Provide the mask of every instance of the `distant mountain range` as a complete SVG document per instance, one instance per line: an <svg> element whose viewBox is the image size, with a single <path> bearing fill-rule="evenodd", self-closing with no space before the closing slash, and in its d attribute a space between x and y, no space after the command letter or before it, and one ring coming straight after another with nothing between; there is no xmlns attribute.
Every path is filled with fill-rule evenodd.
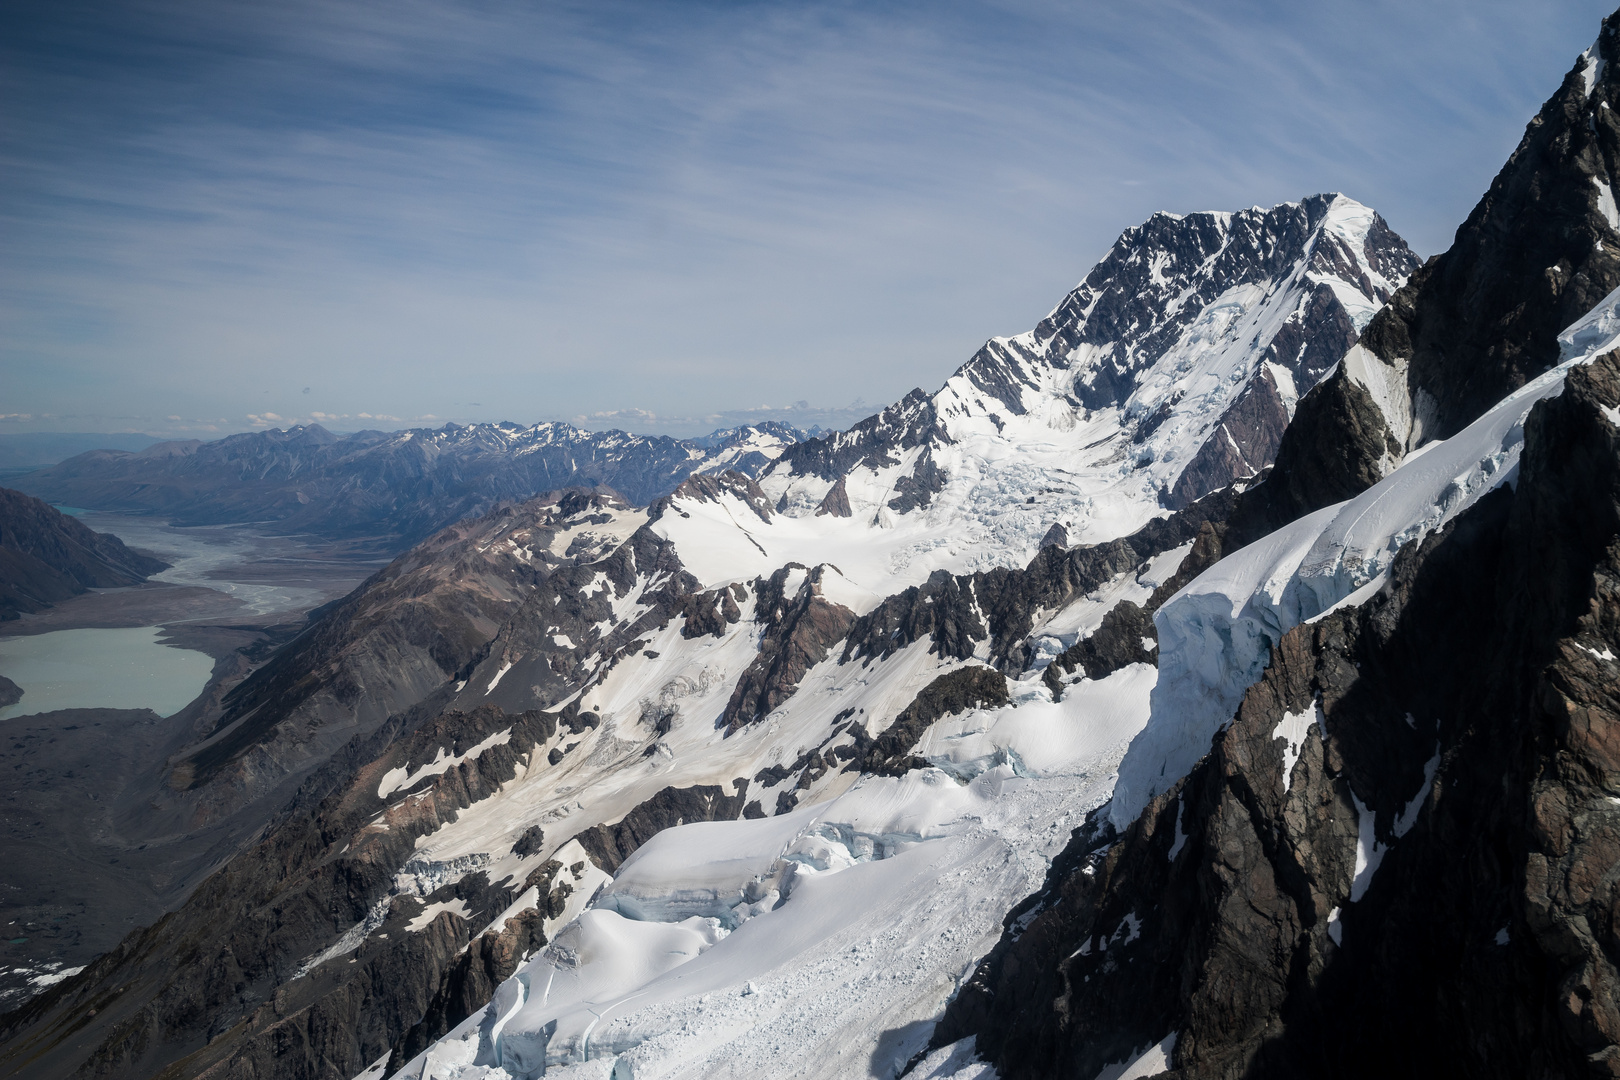
<svg viewBox="0 0 1620 1080"><path fill-rule="evenodd" d="M670 491L692 473L733 469L754 475L807 433L775 421L719 431L700 439L632 435L621 431L591 432L557 421L525 427L503 423L335 435L318 425L240 434L209 442L195 440L160 442L135 452L97 449L14 479L19 488L55 503L94 509L159 513L181 525L263 523L282 533L311 533L332 539L366 539L386 550L398 550L455 521L484 511L499 501L519 500L566 487L603 485L642 505Z"/></svg>
<svg viewBox="0 0 1620 1080"><path fill-rule="evenodd" d="M81 433L30 432L0 434L0 470L35 468L60 462L70 457L95 449L137 451L160 441L157 437L136 433Z"/></svg>
<svg viewBox="0 0 1620 1080"><path fill-rule="evenodd" d="M507 423L334 435L317 425L155 445L134 453L98 449L16 479L17 487L52 501L95 509L157 512L182 525L259 522L334 539L367 538L396 550L494 504L572 486L606 485L637 506L668 494L690 475L734 470L760 479L779 511L791 515L853 515L884 530L877 542L896 560L927 559L947 521L953 547L981 555L955 565L1005 565L1028 560L1054 525L1076 542L1115 534L1269 466L1297 402L1336 362L1419 260L1375 212L1341 195L1323 195L1265 210L1156 216L1125 233L1077 287L1032 332L990 341L934 395L918 390L847 431L813 435L777 422L727 429L697 440L586 431L558 421L525 428ZM1012 501L1034 509L1008 513Z"/></svg>

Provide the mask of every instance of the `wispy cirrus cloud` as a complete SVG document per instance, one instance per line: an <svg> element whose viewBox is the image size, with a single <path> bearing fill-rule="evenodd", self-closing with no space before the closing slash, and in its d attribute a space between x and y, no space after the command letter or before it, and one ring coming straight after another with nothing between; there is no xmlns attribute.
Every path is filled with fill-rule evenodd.
<svg viewBox="0 0 1620 1080"><path fill-rule="evenodd" d="M1028 329L1124 228L1158 209L1229 208L1338 189L1377 207L1425 253L1441 249L1535 110L1595 31L1603 3L1279 5L1265 3L1078 5L1037 2L856 4L313 2L19 0L0 13L0 90L8 104L0 138L0 392L17 411L156 428L169 416L232 417L223 429L320 415L377 424L574 417L667 430L749 414L751 401L835 402L935 386L989 335Z"/></svg>

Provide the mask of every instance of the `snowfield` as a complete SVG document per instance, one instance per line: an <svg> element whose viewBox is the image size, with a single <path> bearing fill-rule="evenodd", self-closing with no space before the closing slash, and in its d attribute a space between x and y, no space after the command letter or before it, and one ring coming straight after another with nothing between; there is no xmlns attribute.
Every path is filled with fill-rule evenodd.
<svg viewBox="0 0 1620 1080"><path fill-rule="evenodd" d="M742 578L788 561L833 563L856 581L885 595L943 569L957 573L1027 564L1054 523L1064 526L1069 543L1095 543L1128 534L1162 513L1161 499L1208 440L1215 436L1229 408L1251 383L1269 372L1289 413L1306 390L1285 366L1266 359L1280 331L1297 326L1316 288L1328 287L1358 334L1382 303L1362 290L1391 294L1401 283L1358 261L1355 276L1312 269L1316 248L1335 242L1359 261L1375 218L1370 208L1336 195L1296 265L1280 278L1237 283L1207 302L1200 295L1214 266L1251 240L1228 213L1205 214L1219 241L1197 267L1184 267L1172 278L1154 275L1167 294L1158 325L1137 325L1117 341L1066 346L1077 330L1062 325L1057 308L1039 330L992 341L928 400L939 425L932 438L897 452L891 464L862 464L842 476L851 512L848 520L816 512L835 482L823 476L796 472L784 457L760 476L761 486L782 514L765 524L738 516L663 524L667 535L714 548L696 575L719 584L729 572ZM1076 398L1108 364L1139 366L1132 391L1119 401L1085 409ZM947 478L928 506L899 513L889 505L925 455ZM1087 303L1077 314L1083 328L1101 297L1082 286L1068 303ZM1167 344L1156 339L1185 310L1198 312ZM729 523L755 541L720 536ZM1163 266L1169 253L1133 252Z"/></svg>
<svg viewBox="0 0 1620 1080"><path fill-rule="evenodd" d="M1090 811L1148 785L1115 786L1120 769L1139 770L1146 738L1162 761L1193 745L1208 721L1173 719L1159 668L1137 662L1096 680L1070 675L1054 703L1043 669L1124 599L1140 604L1176 571L1191 545L1162 553L1058 609L1034 612L1027 670L1005 673L1009 704L943 715L911 750L929 764L895 778L830 768L797 782L768 772L878 736L936 678L991 659L987 639L968 661L946 657L927 636L881 657L843 659L841 642L767 716L729 732L715 724L769 629L753 600L760 581L789 566L787 598L806 588L859 617L930 574L1025 566L1057 524L1072 544L1121 538L1166 512L1162 499L1247 387L1272 385L1289 411L1308 387L1271 346L1325 288L1359 332L1397 282L1361 265L1352 281L1312 268L1320 245L1359 261L1376 217L1362 205L1337 195L1296 261L1275 274L1212 287L1214 267L1253 258L1254 226L1268 211L1193 216L1210 246L1192 265L1183 251L1120 248L1115 254L1165 293L1165 321L1104 342L1086 328L1105 296L1095 274L1037 332L995 340L930 398L911 397L876 451L835 436L828 445L860 452L835 480L779 451L752 492L725 483L679 492L647 524L705 589L736 586L741 616L717 633L687 638L677 618L606 668L576 633L566 643L585 667L576 703L600 724L538 747L510 783L418 842L413 866L482 868L492 881L523 877L552 858L574 869L568 911L544 927L549 942L500 987L491 1002L411 1061L374 1064L367 1079L509 1080L538 1077L893 1077L925 1047L945 1003L1001 933L1004 913L1039 886L1049 863ZM1264 634L1321 606L1338 583L1285 602L1282 566L1313 565L1326 517L1246 563L1221 564L1178 595L1179 621L1160 622L1162 667L1196 693L1240 691ZM596 825L612 825L665 789L713 785L728 793L742 780L769 817L680 824L652 835L609 877L574 838ZM1241 592L1276 578L1278 602L1251 615L1253 643L1239 655L1194 646L1219 631L1190 597L1226 595L1213 582ZM469 709L498 688L505 706L529 659L492 654L459 692L455 707ZM915 1075L993 1077L967 1044L933 1053ZM641 574L597 636L637 617L660 579ZM453 762L449 756L381 780L384 797ZM1168 1053L1169 1039L1117 1068L1132 1077ZM543 850L519 857L513 843L535 824L545 829ZM1130 391L1103 403L1097 386L1129 376ZM501 919L537 903L531 889ZM1324 569L1328 583L1369 580ZM1377 546L1346 526L1342 542ZM612 528L628 538L633 513ZM1385 542L1408 526L1390 519Z"/></svg>

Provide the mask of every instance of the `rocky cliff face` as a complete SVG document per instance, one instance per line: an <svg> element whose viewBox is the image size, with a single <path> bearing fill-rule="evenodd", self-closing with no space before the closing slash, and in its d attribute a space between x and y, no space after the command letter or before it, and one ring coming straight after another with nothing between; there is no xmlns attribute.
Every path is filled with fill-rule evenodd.
<svg viewBox="0 0 1620 1080"><path fill-rule="evenodd" d="M1273 618L1264 663L1191 768L1152 786L1141 813L1094 812L1051 866L1043 887L1009 913L1002 938L949 1007L917 1069L936 1076L977 1055L1006 1077L1066 1075L1221 1077L1413 1075L1612 1076L1620 1072L1620 997L1615 980L1612 726L1620 719L1616 561L1620 556L1620 354L1590 355L1612 337L1614 220L1606 170L1613 134L1605 98L1619 12L1542 111L1449 252L1413 275L1331 377L1303 401L1267 481L1239 496L1227 528L1205 537L1224 557L1174 598L1175 619L1198 619L1197 596L1225 592L1211 623L1238 637L1240 608ZM1371 516L1341 529L1333 503L1351 498L1413 520L1392 563L1357 592L1344 584ZM1480 498L1478 480L1445 464L1472 443L1517 455L1515 472ZM1543 384L1556 389L1511 429L1491 420ZM1251 581L1243 568L1298 563L1292 580ZM1432 506L1402 505L1402 485L1432 493ZM1075 662L1101 661L1108 650L1075 647Z"/></svg>
<svg viewBox="0 0 1620 1080"><path fill-rule="evenodd" d="M1251 540L1319 507L1353 496L1390 472L1410 451L1453 434L1559 359L1557 336L1620 284L1620 211L1615 210L1614 181L1620 166L1620 120L1608 103L1620 97L1620 22L1606 19L1599 36L1528 126L1521 142L1457 233L1453 247L1415 272L1360 336L1360 347L1320 386L1301 400L1299 417L1277 449L1277 471L1249 497L1234 523L1239 538Z"/></svg>
<svg viewBox="0 0 1620 1080"><path fill-rule="evenodd" d="M135 453L95 450L18 480L31 492L56 501L99 509L157 512L183 525L271 522L288 532L309 532L330 538L368 539L385 550L398 551L457 520L485 512L495 504L568 487L604 485L641 506L672 490L690 474L707 469L760 470L803 434L778 422L726 430L697 441L632 435L619 431L593 433L555 421L524 428L508 423L334 435L317 425L236 435L212 442L166 442Z"/></svg>
<svg viewBox="0 0 1620 1080"><path fill-rule="evenodd" d="M1099 819L1077 832L1041 890L1008 916L1008 933L952 1004L934 1041L976 1036L978 1051L1005 1076L1093 1075L1157 1049L1171 1075L1188 1077L1421 1075L1614 1076L1620 1058L1614 966L1614 785L1620 777L1610 743L1620 721L1620 590L1620 354L1572 373L1565 393L1531 413L1517 489L1501 488L1440 533L1406 547L1377 596L1286 634L1231 723L1195 770L1118 836Z"/></svg>
<svg viewBox="0 0 1620 1080"><path fill-rule="evenodd" d="M135 584L167 568L167 564L129 550L116 536L96 533L42 501L9 489L0 488L0 619L16 619L20 613L35 612L69 596L81 594L92 588L110 588Z"/></svg>

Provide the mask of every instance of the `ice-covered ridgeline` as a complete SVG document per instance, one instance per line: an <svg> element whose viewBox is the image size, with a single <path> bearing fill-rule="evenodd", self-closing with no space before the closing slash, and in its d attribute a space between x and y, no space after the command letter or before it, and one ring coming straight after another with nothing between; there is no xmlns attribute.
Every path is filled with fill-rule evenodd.
<svg viewBox="0 0 1620 1080"><path fill-rule="evenodd" d="M783 794L798 796L800 808L767 818L692 823L661 831L629 857L610 882L592 866L578 884L589 909L546 926L553 943L520 970L489 1006L396 1074L414 1080L536 1075L543 1060L553 1076L659 1075L700 1077L770 1075L789 1058L811 1077L895 1071L920 1048L957 981L1000 934L1003 913L1034 887L1079 815L1106 799L1118 759L1146 718L1153 668L1137 663L1103 679L1074 682L1055 703L1036 669L1008 683L1014 708L968 710L936 721L913 751L938 766L895 779L842 771L835 754L852 719L876 735L924 686L965 665L916 642L885 658L841 663L836 652L807 672L794 696L763 720L728 734L711 723L757 649L759 629L751 612L721 636L686 637L675 620L587 689L579 706L600 718L599 727L556 737L567 754L548 765L546 743L512 782L420 841L415 858L446 866L483 851L489 880L521 879L550 858L567 865L588 858L574 837L597 824L615 822L662 790L708 784L728 791L737 777L753 778L746 796L773 808ZM1141 602L1185 552L1179 550L1039 621L1036 633L1066 641L1123 598ZM764 777L819 749L833 765L810 782ZM532 826L544 826L547 847L520 857L513 842ZM649 716L668 719L668 730L656 737ZM529 893L512 910L536 903Z"/></svg>
<svg viewBox="0 0 1620 1080"><path fill-rule="evenodd" d="M1235 213L1162 214L1127 232L1075 290L1034 331L991 341L931 396L915 394L854 429L797 445L759 479L775 508L820 534L840 533L843 545L880 550L890 573L964 572L1026 563L1056 523L1072 542L1096 542L1129 533L1170 504L1178 506L1267 466L1299 396L1328 372L1417 262L1373 211L1339 194Z"/></svg>
<svg viewBox="0 0 1620 1080"><path fill-rule="evenodd" d="M1272 649L1287 631L1340 605L1359 602L1376 592L1400 547L1444 525L1497 486L1515 481L1527 415L1537 402L1561 393L1567 372L1620 345L1620 289L1560 335L1561 363L1520 388L1452 438L1429 443L1408 454L1397 469L1356 498L1319 510L1221 560L1168 600L1154 616L1159 638L1159 678L1152 695L1151 719L1133 741L1121 765L1109 818L1121 830L1135 819L1153 796L1175 784L1207 751L1212 737L1231 720L1246 690L1261 676Z"/></svg>
<svg viewBox="0 0 1620 1080"><path fill-rule="evenodd" d="M952 717L922 749L979 761L967 784L933 768L897 778L867 777L832 799L771 818L689 824L660 832L630 857L592 905L498 991L493 1001L395 1075L453 1080L502 1080L506 1077L752 1077L777 1074L787 1060L799 1076L893 1075L925 1042L943 1002L999 932L1003 912L1033 886L1068 834L1067 825L1106 796L1113 761L1144 714L1151 669L1140 666L1080 687L1056 705L1032 679L1024 707ZM999 746L999 765L981 756Z"/></svg>
<svg viewBox="0 0 1620 1080"><path fill-rule="evenodd" d="M458 452L473 449L521 456L552 448L565 448L579 453L581 462L620 455L632 448L658 444L684 450L685 456L701 463L703 471L762 465L776 459L787 448L806 437L805 433L785 424L773 422L721 430L700 438L686 439L635 434L615 429L600 432L583 429L562 421L545 421L526 426L508 422L461 424L448 423L437 429L410 429L389 433L369 432L372 443L416 443L426 453Z"/></svg>

